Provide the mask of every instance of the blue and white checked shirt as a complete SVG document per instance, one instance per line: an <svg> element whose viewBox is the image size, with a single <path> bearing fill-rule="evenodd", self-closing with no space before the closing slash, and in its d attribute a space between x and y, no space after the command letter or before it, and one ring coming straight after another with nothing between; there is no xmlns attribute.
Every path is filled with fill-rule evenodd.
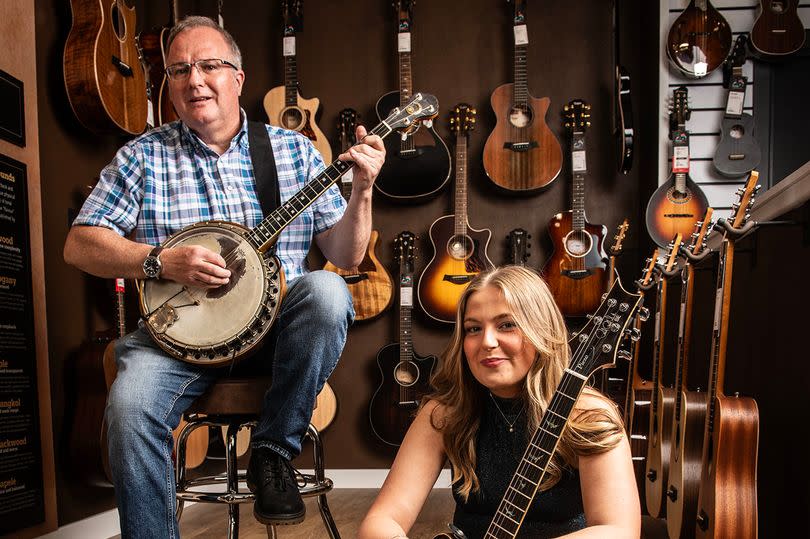
<svg viewBox="0 0 810 539"><path fill-rule="evenodd" d="M131 141L119 150L111 163L103 169L98 182L73 224L108 227L124 237L135 229L134 241L156 245L187 226L206 220L220 220L239 223L252 228L261 222L262 210L256 194L253 167L250 158L246 116L242 110L242 126L227 151L220 156L210 149L181 121L161 126ZM282 232L278 240L276 253L281 261L287 279L291 280L306 273L305 260L314 236L334 226L342 217L346 205L337 186L333 185ZM278 173L281 202L285 202L325 168L321 156L306 137L296 132L267 125Z"/></svg>

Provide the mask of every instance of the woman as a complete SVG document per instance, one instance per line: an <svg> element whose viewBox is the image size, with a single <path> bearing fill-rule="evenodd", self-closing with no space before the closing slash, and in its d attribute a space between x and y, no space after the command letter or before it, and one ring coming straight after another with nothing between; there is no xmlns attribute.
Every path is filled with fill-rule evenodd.
<svg viewBox="0 0 810 539"><path fill-rule="evenodd" d="M360 539L385 539L406 538L447 458L453 469L453 495L457 503L453 523L471 539L483 536L562 376L570 356L565 323L545 282L534 271L518 266L507 266L477 275L459 300L455 331L432 382L435 390L420 410L404 440L385 483L360 527ZM589 387L580 396L544 478L520 529L520 537L640 537L640 507L629 447L616 406Z"/></svg>

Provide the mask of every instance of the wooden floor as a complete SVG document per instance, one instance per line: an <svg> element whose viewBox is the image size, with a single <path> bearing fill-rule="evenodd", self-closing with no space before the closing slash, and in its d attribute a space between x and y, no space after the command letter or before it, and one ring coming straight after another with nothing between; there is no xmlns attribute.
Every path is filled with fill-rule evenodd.
<svg viewBox="0 0 810 539"><path fill-rule="evenodd" d="M328 495L329 505L336 524L343 539L356 538L359 524L377 493L377 489L335 489ZM227 509L217 504L199 503L185 509L180 522L181 534L184 539L220 539L227 536ZM417 522L409 535L411 539L433 538L436 533L446 530L446 524L452 517L454 503L449 489L436 489L431 493ZM322 522L315 498L307 498L307 512L305 520L301 525L277 527L278 538L302 539L321 538L328 537ZM262 539L267 537L265 526L257 522L252 514L252 504L244 504L240 511L240 539ZM642 538L647 539L665 539L667 535L664 521L644 517Z"/></svg>

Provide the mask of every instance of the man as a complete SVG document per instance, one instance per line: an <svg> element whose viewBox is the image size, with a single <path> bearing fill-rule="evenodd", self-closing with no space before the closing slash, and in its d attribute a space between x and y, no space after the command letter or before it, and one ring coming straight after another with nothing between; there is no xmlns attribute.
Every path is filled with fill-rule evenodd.
<svg viewBox="0 0 810 539"><path fill-rule="evenodd" d="M66 262L99 277L161 278L196 287L216 288L229 282L230 272L219 254L196 245L154 249L173 233L195 222L214 219L238 222L252 228L262 220L261 209L256 193L244 113L238 104L244 80L239 49L231 36L208 18L188 16L171 31L166 59L170 98L181 120L153 130L125 145L105 169L67 236L64 252ZM290 524L304 520L304 506L289 462L299 454L317 394L338 361L354 311L343 279L327 271L306 272L304 259L313 237L324 255L339 267L357 266L363 258L371 229L372 185L384 161L384 147L379 136L370 136L338 158L355 162L353 195L347 205L334 185L281 234L276 250L289 285L281 310L260 354L245 361L272 366L273 385L266 393L261 421L252 434L248 480L256 495L254 515L265 524ZM123 537L177 537L171 433L186 408L228 369L205 369L169 357L141 327L121 340L116 348L118 376L110 391L106 412L110 458ZM281 203L288 199L325 167L309 140L297 133L267 126L277 167ZM358 141L367 135L365 128L357 127Z"/></svg>

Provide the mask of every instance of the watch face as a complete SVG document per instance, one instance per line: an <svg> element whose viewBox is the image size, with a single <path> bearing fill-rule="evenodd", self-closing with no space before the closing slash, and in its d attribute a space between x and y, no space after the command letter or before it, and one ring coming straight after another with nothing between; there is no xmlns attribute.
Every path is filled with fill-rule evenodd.
<svg viewBox="0 0 810 539"><path fill-rule="evenodd" d="M152 278L156 277L159 275L161 268L161 263L157 257L149 256L144 260L143 267L144 272L147 277Z"/></svg>

